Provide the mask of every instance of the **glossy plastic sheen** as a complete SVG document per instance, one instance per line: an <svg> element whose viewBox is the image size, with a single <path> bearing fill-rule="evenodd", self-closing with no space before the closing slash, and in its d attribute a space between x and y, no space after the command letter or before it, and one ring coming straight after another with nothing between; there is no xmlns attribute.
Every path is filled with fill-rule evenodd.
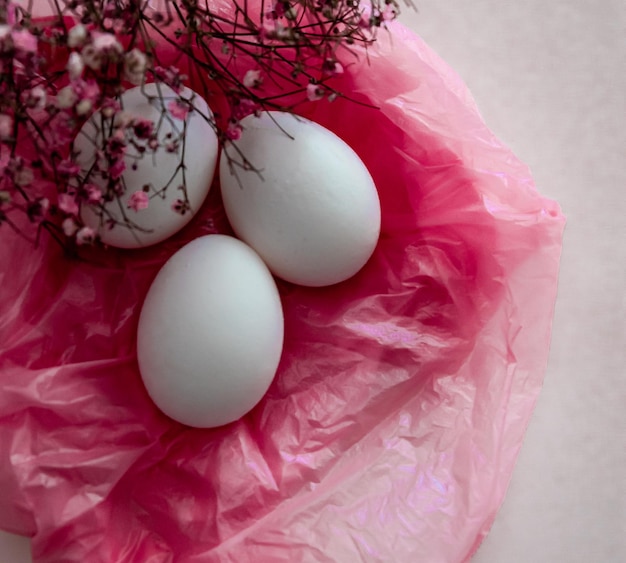
<svg viewBox="0 0 626 563"><path fill-rule="evenodd" d="M332 130L353 147L371 171L381 198L383 231L369 264L352 279L331 288L309 289L278 282L285 315L285 349L277 375L265 398L244 419L217 430L197 430L175 423L159 412L142 385L135 356L137 322L141 304L160 266L184 243L211 230L230 233L216 188L192 223L172 239L143 251L112 251L91 263L70 262L50 243L35 252L4 228L0 245L0 487L0 526L33 535L34 559L40 562L188 562L219 563L424 561L449 563L467 560L489 528L503 498L546 368L564 220L557 205L538 194L527 168L488 131L462 81L419 38L395 24L392 37L380 32L378 43L337 84L378 110L339 99L302 106L302 114Z"/></svg>

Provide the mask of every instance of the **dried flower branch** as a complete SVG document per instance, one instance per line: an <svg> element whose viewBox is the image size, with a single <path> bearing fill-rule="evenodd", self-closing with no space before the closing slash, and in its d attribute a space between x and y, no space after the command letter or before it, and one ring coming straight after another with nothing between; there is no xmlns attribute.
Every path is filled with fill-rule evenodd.
<svg viewBox="0 0 626 563"><path fill-rule="evenodd" d="M186 119L190 112L199 112L216 133L221 145L239 138L242 130L240 122L245 116L265 110L293 111L302 103L348 95L335 89L332 79L349 69L349 57L355 45L367 46L375 41L377 31L398 14L397 0L375 0L366 5L359 0L177 0L51 0L51 17L38 20L32 17L32 0L25 8L7 0L0 0L0 228L6 226L36 241L43 229L66 247L89 245L97 240L96 233L82 221L81 209L88 205L108 228L140 229L132 217L148 207L153 197L163 197L167 189L181 190L172 211L184 214L190 210L184 177ZM164 186L127 187L124 173L162 149L181 156L182 185L174 181L175 175ZM122 106L121 94L131 87L153 82L158 84L159 119L152 121L128 114ZM79 133L89 137L95 157L86 165L79 157L73 143ZM208 115L182 92L191 80L198 94L209 102L215 113ZM120 198L129 189L133 191L125 207L120 204L121 220L107 211L107 204ZM83 129L86 122L95 123L94 129ZM34 237L27 224L36 226ZM244 166L252 167L242 154Z"/></svg>

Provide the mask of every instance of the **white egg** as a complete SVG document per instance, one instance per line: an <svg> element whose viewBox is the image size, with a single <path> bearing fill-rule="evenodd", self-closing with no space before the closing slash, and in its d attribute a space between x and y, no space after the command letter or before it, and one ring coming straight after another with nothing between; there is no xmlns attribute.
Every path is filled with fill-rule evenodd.
<svg viewBox="0 0 626 563"><path fill-rule="evenodd" d="M212 115L204 99L189 89L184 89L181 95L184 99L191 100L196 110L191 111L184 120L172 116L167 106L176 96L171 89L164 85L146 84L143 93L141 87L129 89L120 96L123 110L132 116L152 120L156 125L162 120L158 130L158 140L160 145L154 152L148 149L139 161L135 157L139 154L136 148L129 145L124 159L126 168L122 175L127 190L122 196L104 204L105 210L103 215L93 206L83 205L82 218L87 225L97 230L103 242L109 245L122 248L138 248L158 243L176 233L188 223L203 203L209 191L217 162L218 150L218 139L213 129L201 113L208 117ZM95 162L96 146L102 146L101 114L99 110L88 120L75 140L74 148L80 152L77 160L85 174ZM148 208L136 210L129 206L130 198L146 185L150 186ZM168 152L164 144L179 136L186 125L184 152L181 144L175 152ZM185 184L189 208L183 215L173 209L178 199L184 201L184 193L178 187ZM91 173L87 180L101 188L102 192L106 193L106 182L96 173ZM111 219L117 223L111 229L106 219ZM164 102L157 96L159 88ZM137 162L137 170L132 169L133 162ZM156 97L150 101L145 94ZM182 162L185 168L179 167Z"/></svg>
<svg viewBox="0 0 626 563"><path fill-rule="evenodd" d="M208 235L194 240L175 253L158 273L146 297L139 319L137 347L138 361L143 381L151 398L165 414L186 425L205 428L219 426L236 420L253 408L264 395L276 373L283 346L284 322L280 298L272 275L254 250L235 238L222 235Z"/></svg>
<svg viewBox="0 0 626 563"><path fill-rule="evenodd" d="M380 232L381 212L377 190L370 174L358 155L340 138L319 124L283 112L263 112L260 117L248 116L241 122L244 128L240 141L224 149L234 165L230 164L223 151L220 166L221 191L227 215L236 234L255 249L277 276L294 283L309 286L325 286L345 280L360 270L374 251ZM243 156L247 159L255 170L243 169Z"/></svg>

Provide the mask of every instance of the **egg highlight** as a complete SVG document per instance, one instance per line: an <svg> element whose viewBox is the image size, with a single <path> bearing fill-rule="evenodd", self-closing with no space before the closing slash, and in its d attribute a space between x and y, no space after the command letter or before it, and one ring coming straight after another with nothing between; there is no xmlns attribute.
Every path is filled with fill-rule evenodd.
<svg viewBox="0 0 626 563"><path fill-rule="evenodd" d="M154 83L126 90L119 98L125 117L104 118L102 111L98 111L87 121L74 141L74 149L79 152L76 160L85 175L91 170L86 181L98 187L105 198L100 209L98 202L82 205L81 216L86 225L94 229L105 244L121 248L140 248L163 241L183 228L200 208L209 191L216 166L219 149L217 137L206 117L211 118L212 114L205 100L187 87L178 95L165 85ZM138 118L154 122L157 146L151 148L147 137L134 143L126 141L121 178L126 191L120 196L107 198L107 182L98 171L93 170L96 161L102 161L95 149L103 145L103 127L111 127L112 120ZM176 105L178 96L194 105L191 111L187 104Z"/></svg>
<svg viewBox="0 0 626 563"><path fill-rule="evenodd" d="M193 240L175 253L160 270L150 288L142 308L138 325L137 352L141 376L151 398L166 415L186 425L204 428L220 426L237 420L255 406L266 392L276 373L282 351L284 332L284 320L279 294L271 273L254 250L235 238L223 235L209 235Z"/></svg>
<svg viewBox="0 0 626 563"><path fill-rule="evenodd" d="M293 283L308 286L326 286L346 280L358 272L366 263L375 249L380 233L381 215L380 204L375 184L365 165L351 147L331 131L311 121L288 113L271 111L262 113L259 117L251 115L242 120L243 131L240 139L223 148L220 165L221 190L226 213L237 236L254 248L276 276ZM244 157L251 166L245 166Z"/></svg>

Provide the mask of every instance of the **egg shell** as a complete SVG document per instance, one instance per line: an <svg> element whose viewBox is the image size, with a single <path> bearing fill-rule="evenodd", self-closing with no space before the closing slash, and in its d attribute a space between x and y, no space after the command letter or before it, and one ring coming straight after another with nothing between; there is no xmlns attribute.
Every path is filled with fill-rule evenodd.
<svg viewBox="0 0 626 563"><path fill-rule="evenodd" d="M243 132L239 141L223 149L220 166L221 191L228 218L236 234L255 249L277 276L293 283L308 286L325 286L346 280L361 269L374 251L380 232L381 215L379 199L375 184L365 165L351 147L331 131L309 120L282 112L264 112L258 117L251 115L242 120ZM254 170L244 169L243 156L249 161Z"/></svg>
<svg viewBox="0 0 626 563"><path fill-rule="evenodd" d="M186 87L179 96L192 101L195 109L186 116L185 152L183 160L182 147L173 153L168 152L163 145L167 142L166 135L173 132L176 137L184 126L183 120L176 118L166 109L169 119L164 119L159 128L158 138L160 145L154 153L148 150L140 161L131 157L138 151L129 145L125 159L126 169L122 175L127 190L121 197L105 204L106 211L118 222L112 229L105 224L94 207L83 204L81 214L84 223L98 231L103 243L120 248L137 248L156 244L176 233L188 223L201 206L209 191L216 166L219 149L217 137L212 127L199 112L208 117L212 114L205 100ZM139 87L129 89L120 96L123 110L133 116L151 120L156 124L161 118L164 103L158 97L150 102L145 95L156 96L160 91L166 106L178 97L168 86L152 83L144 86L144 91ZM92 138L102 139L99 123L102 116L98 110L85 124L75 140L74 147L79 153L77 160L85 175L95 161L95 147ZM128 207L130 196L147 184L151 185L148 208L136 211ZM184 183L191 209L183 215L174 211L172 207L177 199L183 198L183 192L177 188ZM90 174L89 181L99 186L105 192L107 183L95 174ZM186 168L184 174L181 169L176 170L182 160ZM125 216L136 228L131 229L125 221ZM169 184L164 196L158 193ZM137 170L132 169L133 162L138 162Z"/></svg>
<svg viewBox="0 0 626 563"><path fill-rule="evenodd" d="M280 297L271 273L254 250L235 238L222 235L209 235L193 240L175 253L160 270L149 290L141 311L138 328L137 351L140 372L148 393L159 408L170 417L186 425L205 428L223 425L238 419L255 406L266 392L276 373L283 347L284 323Z"/></svg>

